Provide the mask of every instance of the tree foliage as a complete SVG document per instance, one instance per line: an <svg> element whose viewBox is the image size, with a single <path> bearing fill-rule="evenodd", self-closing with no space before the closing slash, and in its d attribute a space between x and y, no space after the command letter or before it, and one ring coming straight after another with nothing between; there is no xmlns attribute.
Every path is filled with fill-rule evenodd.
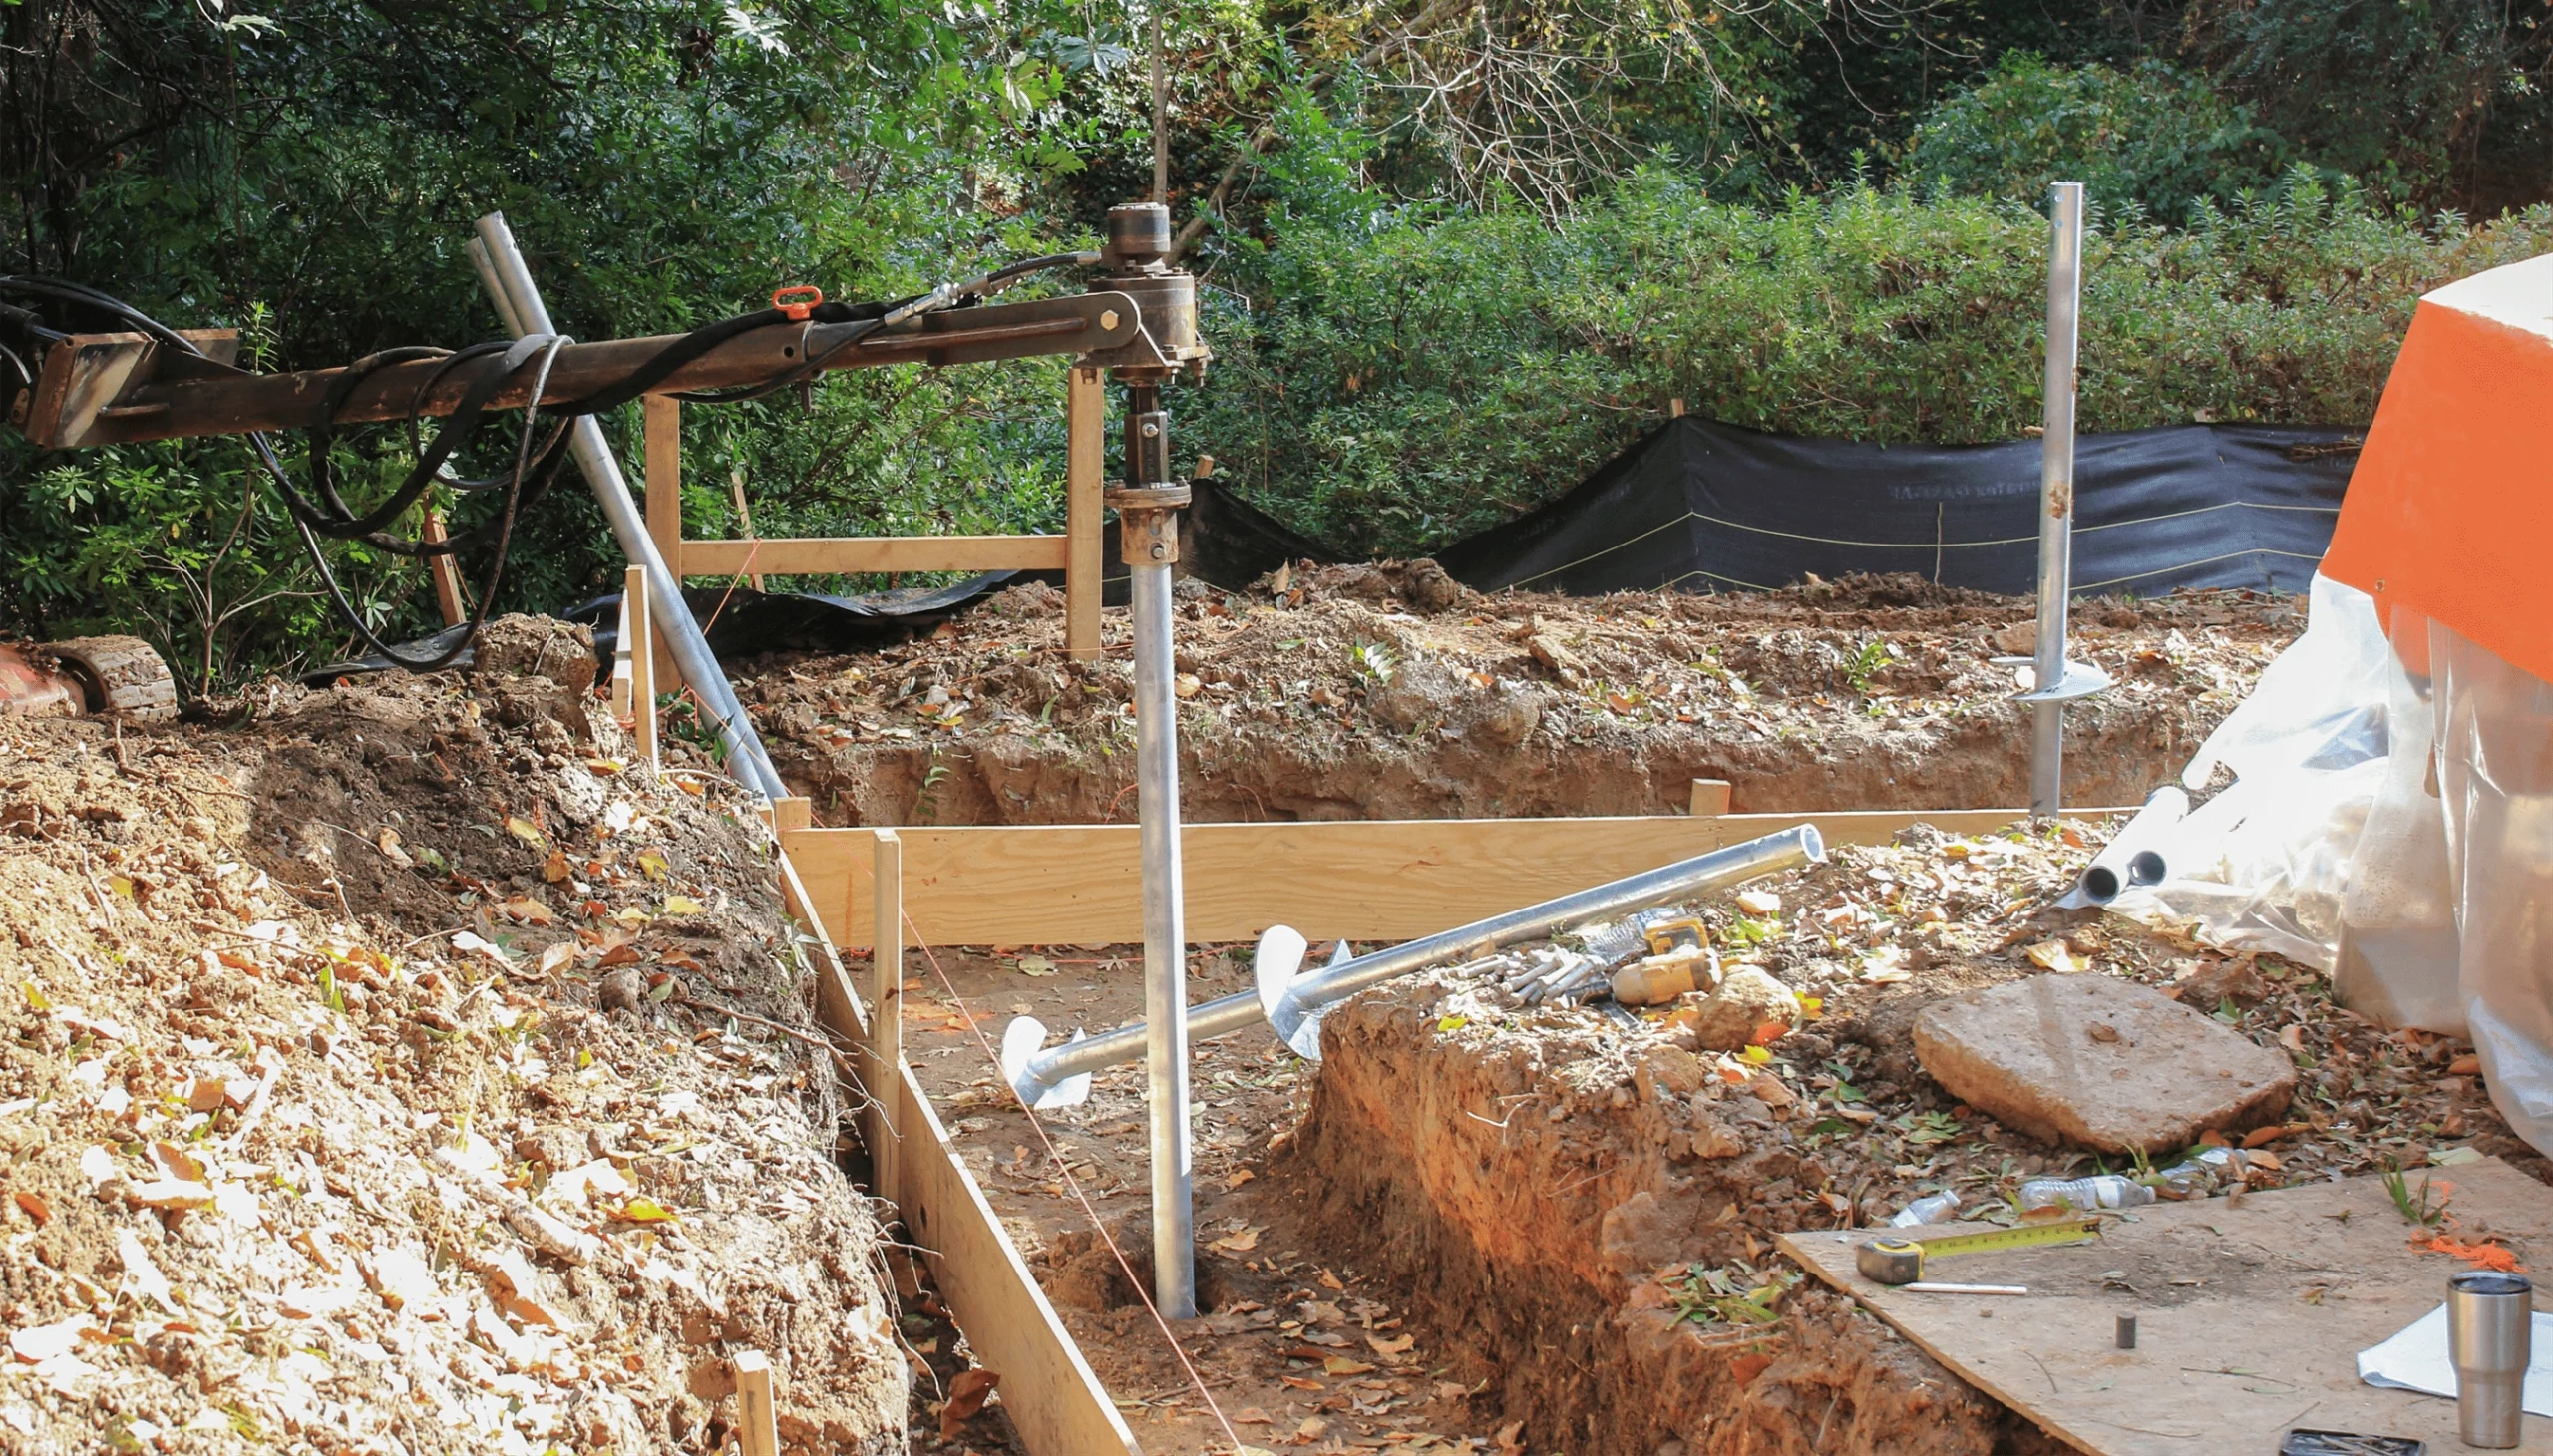
<svg viewBox="0 0 2553 1456"><path fill-rule="evenodd" d="M1152 7L1168 57L1172 202L1204 279L1217 372L1175 398L1183 440L1212 453L1268 508L1352 549L1415 550L1548 498L1647 425L1669 397L1743 425L1890 439L1994 439L2034 420L2041 226L2029 206L2059 171L2090 181L2102 219L2088 271L2085 424L2098 429L2190 418L2362 421L2418 288L2542 245L2541 211L2471 228L2438 210L2538 203L2553 187L2534 19L2472 0L1640 0L1624 5L1414 0L14 0L0 26L0 265L94 283L179 326L241 326L261 368L324 367L388 345L471 343L499 332L463 250L473 217L506 212L562 328L588 339L680 330L756 305L775 285L813 281L834 297L898 297L1002 258L1088 245L1103 209L1150 186ZM199 692L349 646L241 442L214 440L49 456L0 442L0 628L58 634L122 627L156 635ZM739 490L765 535L1043 530L1061 525L1061 369L1034 363L842 374L797 398L690 412L684 509L695 535L734 535ZM617 581L617 554L573 480L528 518L500 605L556 609ZM414 564L337 546L333 558L371 620L396 633L430 626L430 597ZM337 468L376 483L406 468L402 431L344 441ZM633 444L633 410L604 427Z"/></svg>

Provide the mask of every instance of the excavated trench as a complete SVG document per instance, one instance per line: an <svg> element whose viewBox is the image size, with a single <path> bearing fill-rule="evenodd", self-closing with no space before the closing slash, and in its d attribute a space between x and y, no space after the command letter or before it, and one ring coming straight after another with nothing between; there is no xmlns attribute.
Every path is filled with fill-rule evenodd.
<svg viewBox="0 0 2553 1456"><path fill-rule="evenodd" d="M1330 1015L1307 1110L1261 1126L1269 1152L1208 1212L1268 1223L1406 1307L1477 1429L1500 1429L1502 1452L2031 1455L2064 1449L1837 1294L1796 1280L1773 1236L1884 1215L1883 1192L1826 1164L1804 1114L1722 1081L1691 1051L1588 1017L1536 1018L1450 1036L1437 976L1368 991ZM1765 598L1465 599L1446 609L1278 586L1273 598L1183 597L1182 810L1189 822L1636 815L1681 813L1697 778L1729 780L1737 812L2005 807L2027 800L2026 732L2008 663L2025 605L1878 583ZM1016 591L965 629L867 658L765 657L741 684L784 773L830 824L1033 824L1132 820L1133 752L1122 651L1090 664L1063 659L1045 600ZM2215 592L2090 610L2081 650L2120 685L2068 715L2067 802L2125 806L2167 780L2301 624L2289 603ZM1770 1325L1696 1304L1701 1273L1787 1284ZM1131 1304L1063 1289L1061 1302L1104 1312L1075 1330L1112 1369ZM1274 1319L1291 1274L1214 1318ZM1138 1158L1134 1118L1080 1135ZM980 1114L987 1147L1021 1141L1001 1111ZM1078 1245L1064 1235L1044 1257L1052 1276ZM1343 1393L1301 1410L1337 1412ZM1270 1369L1300 1369L1297 1347Z"/></svg>
<svg viewBox="0 0 2553 1456"><path fill-rule="evenodd" d="M1835 1225L1818 1192L1830 1173L1792 1134L1779 1109L1703 1076L1701 1060L1668 1046L1627 1051L1624 1040L1563 1028L1458 1042L1439 1033L1439 981L1425 979L1362 996L1329 1018L1312 1110L1272 1173L1302 1185L1325 1248L1375 1267L1404 1289L1447 1347L1464 1349L1507 1416L1524 1420L1525 1449L1631 1453L1678 1451L1798 1456L2030 1456L2064 1449L1836 1294L1806 1283L1788 1290L1770 1327L1693 1318L1662 1279L1684 1267L1774 1269L1773 1231Z"/></svg>
<svg viewBox="0 0 2553 1456"><path fill-rule="evenodd" d="M2030 639L2028 603L1886 576L1737 598L1651 592L1591 600L1514 594L1425 596L1382 567L1309 571L1280 592L1217 593L1186 581L1177 615L1183 812L1190 822L1643 815L1683 811L1696 777L1730 781L1737 811L1985 808L2027 802L2026 724L2011 659ZM1091 823L1131 819L1134 736L1122 614L1111 612L1098 660L1067 659L1055 592L1034 585L1012 589L932 636L857 657L775 654L741 665L738 686L783 773L828 825ZM2132 805L2173 772L2302 624L2292 601L2221 591L2085 605L2072 653L2107 670L2116 685L2067 712L2067 801L2079 805Z"/></svg>

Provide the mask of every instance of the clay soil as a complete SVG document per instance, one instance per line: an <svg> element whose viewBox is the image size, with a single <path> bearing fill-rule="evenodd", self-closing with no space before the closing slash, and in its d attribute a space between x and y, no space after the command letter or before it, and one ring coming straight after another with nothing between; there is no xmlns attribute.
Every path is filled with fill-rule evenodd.
<svg viewBox="0 0 2553 1456"><path fill-rule="evenodd" d="M872 1210L837 1165L839 1099L809 1012L810 965L776 906L769 835L720 781L638 768L593 692L589 646L574 628L512 618L493 627L477 674L384 679L321 693L266 687L212 721L160 727L0 717L0 1138L8 1153L0 1267L0 1448L14 1451L711 1452L730 1434L733 1353L761 1349L783 1374L785 1438L795 1453L901 1452L909 1417L962 1357L952 1333L894 1303Z"/></svg>
<svg viewBox="0 0 2553 1456"><path fill-rule="evenodd" d="M1746 887L1780 903L1750 914L1725 894L1693 906L1722 943L1815 1002L1816 1017L1755 1055L1712 1054L1658 1013L1520 1004L1487 981L1441 971L1367 992L1327 1017L1322 1063L1298 1062L1261 1031L1200 1045L1196 1060L1201 1318L1164 1330L1135 1292L1149 1277L1146 1120L1137 1068L1101 1073L1087 1105L1026 1118L993 1072L987 1046L1014 1013L1097 1030L1141 1015L1140 953L1126 947L933 948L908 982L908 1045L964 1155L1148 1451L1416 1451L1611 1453L2039 1453L2063 1449L1780 1257L1776 1233L1879 1224L1916 1195L1956 1189L1972 1212L2005 1219L2021 1180L2133 1168L2010 1132L1946 1095L1914 1060L1908 1026L1936 998L2032 974L2118 975L2161 988L2295 1060L2302 1080L2280 1130L2244 1155L2249 1189L2402 1168L2447 1184L2466 1149L2553 1180L2553 1168L2507 1132L2459 1045L2414 1033L2387 1033L2336 1005L2322 976L2271 957L2228 957L2111 915L2051 908L2098 844L2104 826L2069 822L2055 833L1952 838L1926 829ZM1193 954L1192 1001L1244 987L1249 946Z"/></svg>
<svg viewBox="0 0 2553 1456"><path fill-rule="evenodd" d="M1695 777L1730 780L1737 810L1990 807L2026 803L2027 775L2014 666L1992 659L2028 650L2029 603L1898 577L1860 578L1755 595L1647 593L1595 598L1469 593L1426 562L1291 570L1239 594L1182 581L1178 614L1183 807L1190 821L1656 814L1683 810ZM861 657L774 656L736 664L740 688L784 773L829 824L1099 823L1132 818L1133 732L1124 612L1107 612L1105 656L1083 664L1063 657L1060 592L1034 584L1011 589L931 637ZM2248 592L2210 591L2081 606L2074 655L2108 670L2118 686L2068 712L2069 802L2130 805L2168 777L2303 625L2300 602Z"/></svg>

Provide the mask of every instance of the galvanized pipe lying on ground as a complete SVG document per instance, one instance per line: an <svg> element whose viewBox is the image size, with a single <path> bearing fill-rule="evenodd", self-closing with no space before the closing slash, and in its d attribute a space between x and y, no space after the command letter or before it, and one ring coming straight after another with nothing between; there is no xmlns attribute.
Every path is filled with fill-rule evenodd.
<svg viewBox="0 0 2553 1456"><path fill-rule="evenodd" d="M1287 926L1276 926L1261 937L1255 969L1256 988L1192 1007L1186 1021L1190 1042L1212 1039L1270 1019L1262 1001L1269 987L1294 1033L1279 1036L1300 1053L1304 1047L1295 1039L1308 1019L1313 1057L1317 1051L1317 1010L1371 984L1422 969L1710 891L1824 858L1822 839L1814 826L1801 826L1333 965L1298 979L1294 976L1307 948L1304 937ZM1090 1073L1143 1055L1147 1028L1141 1022L1040 1050L1046 1028L1033 1017L1019 1017L1006 1027L1002 1050L1003 1074L1026 1105L1041 1110L1077 1105L1088 1098Z"/></svg>
<svg viewBox="0 0 2553 1456"><path fill-rule="evenodd" d="M789 794L685 602L677 583L661 556L597 422L589 415L575 419L570 438L571 452L627 557L646 571L652 619L686 681L704 703L725 746L730 770L749 788L775 801ZM501 212L481 217L469 251L508 331L517 337L555 332L540 292Z"/></svg>
<svg viewBox="0 0 2553 1456"><path fill-rule="evenodd" d="M1805 825L1352 959L1300 976L1276 977L1268 963L1260 965L1257 991L1263 1012L1277 1034L1298 1056L1319 1059L1319 1022L1327 1009L1361 990L1423 968L1535 939L1824 858L1822 837L1814 825Z"/></svg>

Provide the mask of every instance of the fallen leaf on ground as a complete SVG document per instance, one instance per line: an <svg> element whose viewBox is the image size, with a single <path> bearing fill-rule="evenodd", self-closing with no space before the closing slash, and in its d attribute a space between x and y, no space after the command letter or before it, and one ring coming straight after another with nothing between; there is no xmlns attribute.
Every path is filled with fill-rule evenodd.
<svg viewBox="0 0 2553 1456"><path fill-rule="evenodd" d="M1262 1229L1249 1228L1213 1242L1212 1247L1235 1253L1246 1253L1256 1249Z"/></svg>
<svg viewBox="0 0 2553 1456"><path fill-rule="evenodd" d="M537 958L535 964L535 972L545 977L554 974L572 961L577 950L574 941L560 941L544 949Z"/></svg>
<svg viewBox="0 0 2553 1456"><path fill-rule="evenodd" d="M172 1315L179 1312L169 1280L153 1262L133 1229L118 1229L118 1252L124 1274L119 1290L150 1301Z"/></svg>
<svg viewBox="0 0 2553 1456"><path fill-rule="evenodd" d="M631 1199L619 1207L607 1210L608 1216L618 1221L640 1224L675 1222L678 1217L675 1212L652 1200L643 1197Z"/></svg>
<svg viewBox="0 0 2553 1456"><path fill-rule="evenodd" d="M948 1399L939 1415L940 1435L944 1442L955 1442L963 1422L979 1413L1001 1378L996 1372L974 1368L959 1372L950 1382Z"/></svg>
<svg viewBox="0 0 2553 1456"><path fill-rule="evenodd" d="M509 816L504 824L508 832L521 841L536 848L546 847L547 841L541 830L530 821L518 816Z"/></svg>
<svg viewBox="0 0 2553 1456"><path fill-rule="evenodd" d="M1387 1339L1369 1332L1365 1336L1366 1341L1379 1355L1389 1358L1406 1353L1415 1344L1414 1335L1404 1334Z"/></svg>
<svg viewBox="0 0 2553 1456"><path fill-rule="evenodd" d="M2028 947L2025 953L2030 960L2048 970L2063 973L2075 973L2086 968L2063 940L2052 939L2039 942Z"/></svg>
<svg viewBox="0 0 2553 1456"><path fill-rule="evenodd" d="M67 1354L78 1347L84 1332L95 1327L95 1320L84 1314L54 1323L17 1330L10 1337L10 1349L20 1360L33 1363Z"/></svg>
<svg viewBox="0 0 2553 1456"><path fill-rule="evenodd" d="M131 1193L131 1201L143 1207L162 1209L197 1209L211 1206L215 1200L215 1191L206 1184L189 1180L158 1179L136 1186Z"/></svg>
<svg viewBox="0 0 2553 1456"><path fill-rule="evenodd" d="M1324 1371L1333 1376L1346 1376L1368 1373L1376 1368L1373 1364L1356 1360L1348 1356L1332 1354L1325 1357L1323 1363Z"/></svg>
<svg viewBox="0 0 2553 1456"><path fill-rule="evenodd" d="M452 945L461 952L479 954L503 966L511 968L515 962L504 948L466 929L455 933L451 938Z"/></svg>
<svg viewBox="0 0 2553 1456"><path fill-rule="evenodd" d="M40 1228L49 1223L52 1217L52 1211L48 1202L37 1194L26 1191L17 1191L12 1194L13 1201Z"/></svg>

